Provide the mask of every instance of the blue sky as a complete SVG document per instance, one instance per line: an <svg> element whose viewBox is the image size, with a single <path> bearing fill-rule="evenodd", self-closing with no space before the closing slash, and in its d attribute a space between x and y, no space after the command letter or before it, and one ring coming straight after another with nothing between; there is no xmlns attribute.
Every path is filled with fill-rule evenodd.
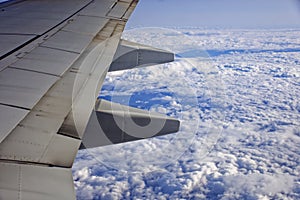
<svg viewBox="0 0 300 200"><path fill-rule="evenodd" d="M130 19L127 27L159 27L190 26L214 28L264 28L281 28L300 27L300 0L138 0L140 1L137 8ZM0 0L1 3L8 0Z"/></svg>
<svg viewBox="0 0 300 200"><path fill-rule="evenodd" d="M300 27L300 1L296 0L140 0L138 6L129 22L128 27L149 26L172 26L186 26L209 27L248 28L261 28Z"/></svg>

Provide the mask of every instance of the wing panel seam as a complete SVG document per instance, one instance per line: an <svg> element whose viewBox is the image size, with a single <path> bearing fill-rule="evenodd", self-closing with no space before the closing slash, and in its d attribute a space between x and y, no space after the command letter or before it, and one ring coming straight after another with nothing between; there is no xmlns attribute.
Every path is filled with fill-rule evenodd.
<svg viewBox="0 0 300 200"><path fill-rule="evenodd" d="M30 111L32 110L30 109L25 107L13 105L11 104L0 103L0 105L11 107L25 110Z"/></svg>
<svg viewBox="0 0 300 200"><path fill-rule="evenodd" d="M79 140L81 140L81 138L69 135L59 132L56 133L59 135L60 135L71 138Z"/></svg>
<svg viewBox="0 0 300 200"><path fill-rule="evenodd" d="M55 74L44 72L39 71L35 70L28 69L11 66L6 67L8 68L20 70L31 72L42 74L53 76L58 77L62 77L60 76Z"/></svg>
<svg viewBox="0 0 300 200"><path fill-rule="evenodd" d="M7 159L0 159L0 165L3 164L20 164L29 166L33 166L50 167L55 167L69 169L71 168L67 167L56 165L49 164L36 162L28 161L15 160Z"/></svg>
<svg viewBox="0 0 300 200"><path fill-rule="evenodd" d="M21 196L22 186L22 169L20 165L18 168L19 173L18 176L18 199L21 200Z"/></svg>
<svg viewBox="0 0 300 200"><path fill-rule="evenodd" d="M48 46L44 46L42 43L40 46L41 47L50 49L62 51L70 53L78 54L78 55L81 53L74 51L72 51L64 49L53 47Z"/></svg>
<svg viewBox="0 0 300 200"><path fill-rule="evenodd" d="M0 55L0 60L1 60L7 57L13 53L16 52L26 46L34 41L40 37L42 35L36 35L36 36L24 43L12 50L8 52L1 56Z"/></svg>
<svg viewBox="0 0 300 200"><path fill-rule="evenodd" d="M55 137L55 135L54 133L51 137L51 138L46 146L39 159L40 161L43 160L43 159L46 154L48 150L48 148L52 141L54 141Z"/></svg>

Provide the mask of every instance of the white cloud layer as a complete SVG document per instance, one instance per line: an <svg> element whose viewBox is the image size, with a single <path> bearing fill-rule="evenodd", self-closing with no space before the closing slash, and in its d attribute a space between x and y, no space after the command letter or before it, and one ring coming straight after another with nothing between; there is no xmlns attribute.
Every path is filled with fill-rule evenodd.
<svg viewBox="0 0 300 200"><path fill-rule="evenodd" d="M300 199L300 67L300 30L234 30L221 30L179 29L175 31L164 29L140 29L127 32L124 37L133 41L171 50L178 55L174 63L120 72L109 73L101 93L101 97L126 104L123 99L129 99L130 105L167 114L181 120L181 128L179 133L141 141L80 151L73 167L73 173L78 199L251 199Z"/></svg>

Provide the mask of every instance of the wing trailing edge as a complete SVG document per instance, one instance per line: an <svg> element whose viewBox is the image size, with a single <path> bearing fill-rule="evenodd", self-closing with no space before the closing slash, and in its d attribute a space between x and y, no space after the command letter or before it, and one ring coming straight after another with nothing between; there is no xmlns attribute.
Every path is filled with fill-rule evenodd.
<svg viewBox="0 0 300 200"><path fill-rule="evenodd" d="M52 167L45 165L33 163L20 162L18 163L12 161L10 162L0 162L0 199L7 200L15 199L26 200L51 200L55 199L66 200L76 199L76 197L72 175L72 171L71 168Z"/></svg>

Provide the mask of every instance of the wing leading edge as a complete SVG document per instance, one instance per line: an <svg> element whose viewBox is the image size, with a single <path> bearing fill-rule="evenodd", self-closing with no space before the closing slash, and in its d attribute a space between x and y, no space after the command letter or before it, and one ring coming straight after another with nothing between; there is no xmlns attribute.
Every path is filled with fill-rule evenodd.
<svg viewBox="0 0 300 200"><path fill-rule="evenodd" d="M73 182L71 168L80 145L86 148L124 142L175 132L179 129L179 121L162 115L123 106L97 99L98 92L101 87L107 72L145 66L173 61L174 57L172 53L126 41L120 39L126 23L137 4L138 0L66 0L62 1L54 0L34 0L20 1L16 0L0 5L2 11L0 15L0 39L1 43L0 52L0 188L0 199L76 199ZM146 131L158 127L156 132L141 136L141 126ZM107 138L98 140L98 136L103 133ZM98 126L102 127L101 131L93 129ZM97 143L90 143L91 139Z"/></svg>

